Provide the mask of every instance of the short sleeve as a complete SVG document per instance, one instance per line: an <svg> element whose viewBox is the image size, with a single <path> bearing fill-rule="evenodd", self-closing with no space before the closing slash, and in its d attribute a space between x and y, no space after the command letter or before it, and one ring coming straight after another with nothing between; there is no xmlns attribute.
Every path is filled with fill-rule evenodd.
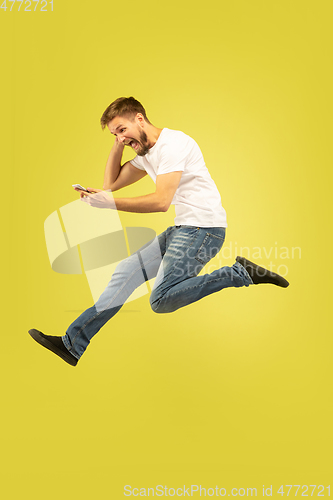
<svg viewBox="0 0 333 500"><path fill-rule="evenodd" d="M140 163L138 159L138 157L137 155L134 159L130 160L130 163L137 168L141 170L145 170L145 169Z"/></svg>
<svg viewBox="0 0 333 500"><path fill-rule="evenodd" d="M164 144L162 148L160 153L158 169L157 174L159 175L173 172L178 171L184 171L186 164L188 156L188 152L184 146L181 142L176 142L172 144Z"/></svg>

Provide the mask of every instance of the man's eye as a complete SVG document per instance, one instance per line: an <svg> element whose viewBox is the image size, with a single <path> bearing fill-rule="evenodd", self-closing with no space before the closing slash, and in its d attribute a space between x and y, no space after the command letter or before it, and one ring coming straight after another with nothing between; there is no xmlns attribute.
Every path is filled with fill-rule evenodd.
<svg viewBox="0 0 333 500"><path fill-rule="evenodd" d="M125 129L124 128L119 131L122 132L125 130Z"/></svg>

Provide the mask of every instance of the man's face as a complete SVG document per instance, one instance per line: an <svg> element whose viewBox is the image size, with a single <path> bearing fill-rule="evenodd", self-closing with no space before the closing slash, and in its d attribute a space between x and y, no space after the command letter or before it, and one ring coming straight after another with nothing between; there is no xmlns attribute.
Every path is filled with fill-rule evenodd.
<svg viewBox="0 0 333 500"><path fill-rule="evenodd" d="M108 123L107 127L112 134L116 136L119 142L122 142L126 145L130 146L134 150L137 155L142 156L146 155L149 150L149 145L147 136L143 129L139 125L135 118L133 121L132 121L127 118L123 117L116 117Z"/></svg>

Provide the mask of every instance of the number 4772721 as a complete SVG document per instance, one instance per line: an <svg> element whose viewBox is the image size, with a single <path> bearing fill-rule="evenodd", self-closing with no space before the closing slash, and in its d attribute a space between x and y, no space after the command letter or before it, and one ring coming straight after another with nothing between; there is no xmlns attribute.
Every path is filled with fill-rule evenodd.
<svg viewBox="0 0 333 500"><path fill-rule="evenodd" d="M4 0L2 4L0 5L0 9L3 9L6 13L7 9L11 12L13 9L19 11L21 10L22 4L24 4L24 8L22 8L22 11L29 12L34 12L38 11L42 12L53 11L53 0L49 1L45 0ZM15 9L14 7L16 3L17 7Z"/></svg>
<svg viewBox="0 0 333 500"><path fill-rule="evenodd" d="M282 485L276 492L282 496L283 496L285 492L287 497L289 494L292 489L292 488L296 488L296 491L294 495L293 494L293 493L289 496L297 496L299 490L301 487L301 491L299 496L326 496L325 493L325 487L322 485ZM326 495L330 496L330 485L326 487L328 491ZM287 490L289 491L284 491L284 486L289 489ZM318 488L318 492L314 493L315 489ZM307 492L310 491L310 494Z"/></svg>

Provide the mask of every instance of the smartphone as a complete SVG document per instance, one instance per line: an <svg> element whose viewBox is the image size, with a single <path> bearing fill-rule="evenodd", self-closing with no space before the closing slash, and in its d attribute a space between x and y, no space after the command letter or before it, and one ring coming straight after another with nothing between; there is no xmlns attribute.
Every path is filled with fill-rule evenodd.
<svg viewBox="0 0 333 500"><path fill-rule="evenodd" d="M77 188L82 190L86 192L90 192L88 190L79 184L73 184L72 186L73 188Z"/></svg>

